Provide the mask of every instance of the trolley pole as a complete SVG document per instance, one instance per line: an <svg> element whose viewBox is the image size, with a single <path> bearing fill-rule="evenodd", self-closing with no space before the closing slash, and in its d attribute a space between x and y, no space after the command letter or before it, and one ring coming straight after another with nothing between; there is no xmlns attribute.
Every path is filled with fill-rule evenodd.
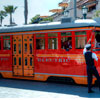
<svg viewBox="0 0 100 100"><path fill-rule="evenodd" d="M77 0L74 0L74 20L76 20L77 16L77 10L76 6L77 4Z"/></svg>
<svg viewBox="0 0 100 100"><path fill-rule="evenodd" d="M25 22L25 26L27 24L28 14L28 4L27 0L24 0L24 10Z"/></svg>

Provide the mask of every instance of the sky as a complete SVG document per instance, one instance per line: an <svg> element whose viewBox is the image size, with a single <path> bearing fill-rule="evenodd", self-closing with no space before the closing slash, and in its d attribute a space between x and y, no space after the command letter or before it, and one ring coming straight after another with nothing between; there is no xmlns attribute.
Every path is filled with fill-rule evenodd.
<svg viewBox="0 0 100 100"><path fill-rule="evenodd" d="M40 14L42 16L48 15L47 16L52 14L54 13L49 12L49 10L54 9L61 8L57 5L61 2L63 1L61 0L27 0L28 2L28 24L30 22L31 18L38 14ZM15 6L13 7L17 6L18 7L13 15L13 21L17 24L19 25L22 24L20 25L24 24L24 0L0 0L0 10L4 10L4 6L11 5ZM9 23L9 14L3 21L3 25L8 25Z"/></svg>

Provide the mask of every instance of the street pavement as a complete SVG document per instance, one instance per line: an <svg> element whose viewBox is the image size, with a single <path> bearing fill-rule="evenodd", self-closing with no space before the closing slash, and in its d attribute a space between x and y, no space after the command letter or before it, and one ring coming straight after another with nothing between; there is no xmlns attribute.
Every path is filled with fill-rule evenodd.
<svg viewBox="0 0 100 100"><path fill-rule="evenodd" d="M46 82L39 82L35 81L23 80L7 79L0 79L0 98L53 98L57 99L62 98L77 99L86 98L90 99L93 98L97 99L95 98L100 98L100 92L98 88L99 87L93 87L93 91L94 89L95 93L90 93L92 94L87 93L87 86L75 85L71 85L63 83Z"/></svg>

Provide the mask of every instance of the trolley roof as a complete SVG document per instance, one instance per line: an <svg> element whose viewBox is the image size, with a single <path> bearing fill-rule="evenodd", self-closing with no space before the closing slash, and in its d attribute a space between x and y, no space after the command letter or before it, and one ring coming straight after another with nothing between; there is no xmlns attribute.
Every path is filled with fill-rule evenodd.
<svg viewBox="0 0 100 100"><path fill-rule="evenodd" d="M87 27L100 27L100 21L88 19L83 19L85 20L75 20L74 22L68 23L54 22L43 24L38 24L24 25L20 26L6 27L0 27L0 33L4 33L17 32L33 31L46 30L55 29L59 29L72 28Z"/></svg>

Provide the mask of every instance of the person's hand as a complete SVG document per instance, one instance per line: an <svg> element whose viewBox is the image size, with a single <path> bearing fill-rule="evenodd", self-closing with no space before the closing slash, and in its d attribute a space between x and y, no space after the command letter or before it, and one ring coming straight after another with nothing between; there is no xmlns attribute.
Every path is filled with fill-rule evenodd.
<svg viewBox="0 0 100 100"><path fill-rule="evenodd" d="M91 42L91 38L90 38L87 43L88 44Z"/></svg>

